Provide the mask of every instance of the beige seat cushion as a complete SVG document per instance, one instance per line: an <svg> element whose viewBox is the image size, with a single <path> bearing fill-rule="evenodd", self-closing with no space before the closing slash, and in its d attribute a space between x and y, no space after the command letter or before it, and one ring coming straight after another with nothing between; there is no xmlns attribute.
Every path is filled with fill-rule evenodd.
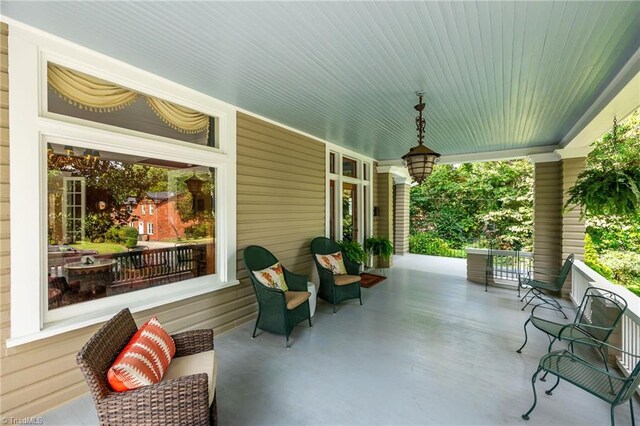
<svg viewBox="0 0 640 426"><path fill-rule="evenodd" d="M356 275L357 276L351 275L334 275L335 285L340 286L341 286L358 282L361 280L361 277Z"/></svg>
<svg viewBox="0 0 640 426"><path fill-rule="evenodd" d="M208 377L208 386L209 406L212 403L215 395L215 388L217 372L217 364L215 358L215 350L201 352L196 354L173 358L169 366L162 379L162 381L170 380L189 375L202 373L206 373Z"/></svg>
<svg viewBox="0 0 640 426"><path fill-rule="evenodd" d="M287 310L291 310L297 307L303 303L308 300L312 293L305 291L286 291L285 294L287 305Z"/></svg>

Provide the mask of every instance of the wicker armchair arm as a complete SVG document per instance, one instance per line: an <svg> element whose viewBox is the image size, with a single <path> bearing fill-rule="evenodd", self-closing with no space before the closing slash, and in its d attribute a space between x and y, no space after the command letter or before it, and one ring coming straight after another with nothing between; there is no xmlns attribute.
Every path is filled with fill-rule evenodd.
<svg viewBox="0 0 640 426"><path fill-rule="evenodd" d="M207 374L201 373L159 383L124 392L111 392L108 396L97 401L96 405L101 424L138 424L142 425L161 424L188 424L193 425L208 424L209 414L208 391L208 381Z"/></svg>
<svg viewBox="0 0 640 426"><path fill-rule="evenodd" d="M287 285L290 290L299 291L307 291L307 283L308 281L306 276L288 271L287 269L283 268Z"/></svg>
<svg viewBox="0 0 640 426"><path fill-rule="evenodd" d="M175 356L178 357L190 355L205 351L214 350L214 333L212 329L201 329L199 330L194 330L178 333L171 336L175 342L176 348L176 352Z"/></svg>
<svg viewBox="0 0 640 426"><path fill-rule="evenodd" d="M358 263L352 262L349 260L345 258L345 267L349 275L359 275L360 271L360 264Z"/></svg>
<svg viewBox="0 0 640 426"><path fill-rule="evenodd" d="M331 284L332 286L335 282L334 275L332 271L318 264L318 274L321 281L325 281Z"/></svg>

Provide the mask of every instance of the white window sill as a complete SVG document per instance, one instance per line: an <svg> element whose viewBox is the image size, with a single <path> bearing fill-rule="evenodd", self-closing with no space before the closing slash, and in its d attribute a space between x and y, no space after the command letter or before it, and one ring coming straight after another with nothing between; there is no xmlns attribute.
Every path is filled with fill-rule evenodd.
<svg viewBox="0 0 640 426"><path fill-rule="evenodd" d="M40 340L52 337L106 321L115 315L121 308L115 311L111 308L104 308L106 309L96 311L83 315L46 324L44 328L38 332L24 336L6 339L6 348L13 348ZM189 291L167 297L158 297L148 299L141 303L136 304L128 307L132 313L139 312L209 293L212 293L222 289L234 286L239 284L238 279L234 281L205 285L192 289Z"/></svg>

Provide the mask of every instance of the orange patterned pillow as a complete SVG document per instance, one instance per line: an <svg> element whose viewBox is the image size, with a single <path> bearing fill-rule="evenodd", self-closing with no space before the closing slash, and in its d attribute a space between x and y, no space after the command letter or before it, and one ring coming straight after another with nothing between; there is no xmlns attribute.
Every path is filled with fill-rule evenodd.
<svg viewBox="0 0 640 426"><path fill-rule="evenodd" d="M287 291L288 287L285 280L284 273L282 266L279 261L267 268L257 271L252 271L252 272L259 282L266 286L270 288L275 288L279 289L283 291Z"/></svg>
<svg viewBox="0 0 640 426"><path fill-rule="evenodd" d="M319 263L325 268L331 270L333 274L338 275L342 275L347 273L346 268L344 264L342 253L339 251L334 253L325 255L317 254L316 253L316 257Z"/></svg>
<svg viewBox="0 0 640 426"><path fill-rule="evenodd" d="M175 342L158 321L156 317L152 317L149 321L142 326L131 339L107 372L107 380L114 391L121 392L160 382L169 365L176 351Z"/></svg>

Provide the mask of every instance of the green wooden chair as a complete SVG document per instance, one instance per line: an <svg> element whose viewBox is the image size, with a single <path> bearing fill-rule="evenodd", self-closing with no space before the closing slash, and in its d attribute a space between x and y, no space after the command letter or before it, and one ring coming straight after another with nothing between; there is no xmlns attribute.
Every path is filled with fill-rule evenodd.
<svg viewBox="0 0 640 426"><path fill-rule="evenodd" d="M545 391L546 395L551 395L562 379L586 391L610 404L610 425L615 426L614 408L619 405L624 404L628 399L630 406L632 425L635 425L632 397L638 389L640 382L640 362L636 362L635 366L628 377L621 377L597 366L567 350L561 350L546 354L541 359L537 370L532 377L532 384L534 396L533 406L521 417L527 421L537 403L536 390L535 386L538 374L544 371L557 377L556 383L549 390ZM638 359L640 356L622 350L602 342L586 342L593 339L574 339L572 343L579 343L594 347L602 345L611 349Z"/></svg>
<svg viewBox="0 0 640 426"><path fill-rule="evenodd" d="M349 261L339 245L333 240L323 237L317 237L312 240L311 245L311 250L312 256L317 268L320 281L320 285L318 293L318 297L332 304L334 314L336 311L336 305L348 299L359 299L361 306L362 304L359 269L359 264ZM316 255L325 255L337 252L341 252L347 273L347 275L334 275L332 271L324 267L318 260Z"/></svg>
<svg viewBox="0 0 640 426"><path fill-rule="evenodd" d="M604 350L606 343L618 324L627 308L627 302L620 296L610 291L595 287L588 287L578 308L573 322L565 324L555 322L536 315L538 309L547 307L547 305L538 305L534 307L529 318L524 325L525 341L517 351L519 354L528 341L527 326L530 322L536 328L547 334L549 340L548 353L556 340L564 340L569 342L571 352L573 352L573 342L589 345L597 350L604 363L604 367L608 371L607 359Z"/></svg>
<svg viewBox="0 0 640 426"><path fill-rule="evenodd" d="M522 308L523 311L533 300L539 300L542 304L546 304L551 306L562 314L566 320L567 318L563 311L562 307L558 301L549 296L545 295L545 292L551 292L555 293L560 292L565 282L573 264L574 254L570 254L565 261L558 275L550 282L532 279L530 275L525 278L519 278L519 284L518 291L522 288L528 288L527 292L520 301L524 301L528 297L530 298ZM536 274L540 275L542 274L539 270Z"/></svg>
<svg viewBox="0 0 640 426"><path fill-rule="evenodd" d="M285 292L279 289L267 287L257 280L252 271L259 271L275 264L278 260L271 252L261 246L251 245L244 249L243 260L254 289L258 302L258 315L251 338L255 338L257 329L268 331L278 334L284 334L286 339L286 347L290 347L289 337L294 327L303 320L308 320L310 328L312 326L310 312L309 299L311 295L307 290L307 277L299 274L292 273L283 267L285 279L289 290Z"/></svg>

